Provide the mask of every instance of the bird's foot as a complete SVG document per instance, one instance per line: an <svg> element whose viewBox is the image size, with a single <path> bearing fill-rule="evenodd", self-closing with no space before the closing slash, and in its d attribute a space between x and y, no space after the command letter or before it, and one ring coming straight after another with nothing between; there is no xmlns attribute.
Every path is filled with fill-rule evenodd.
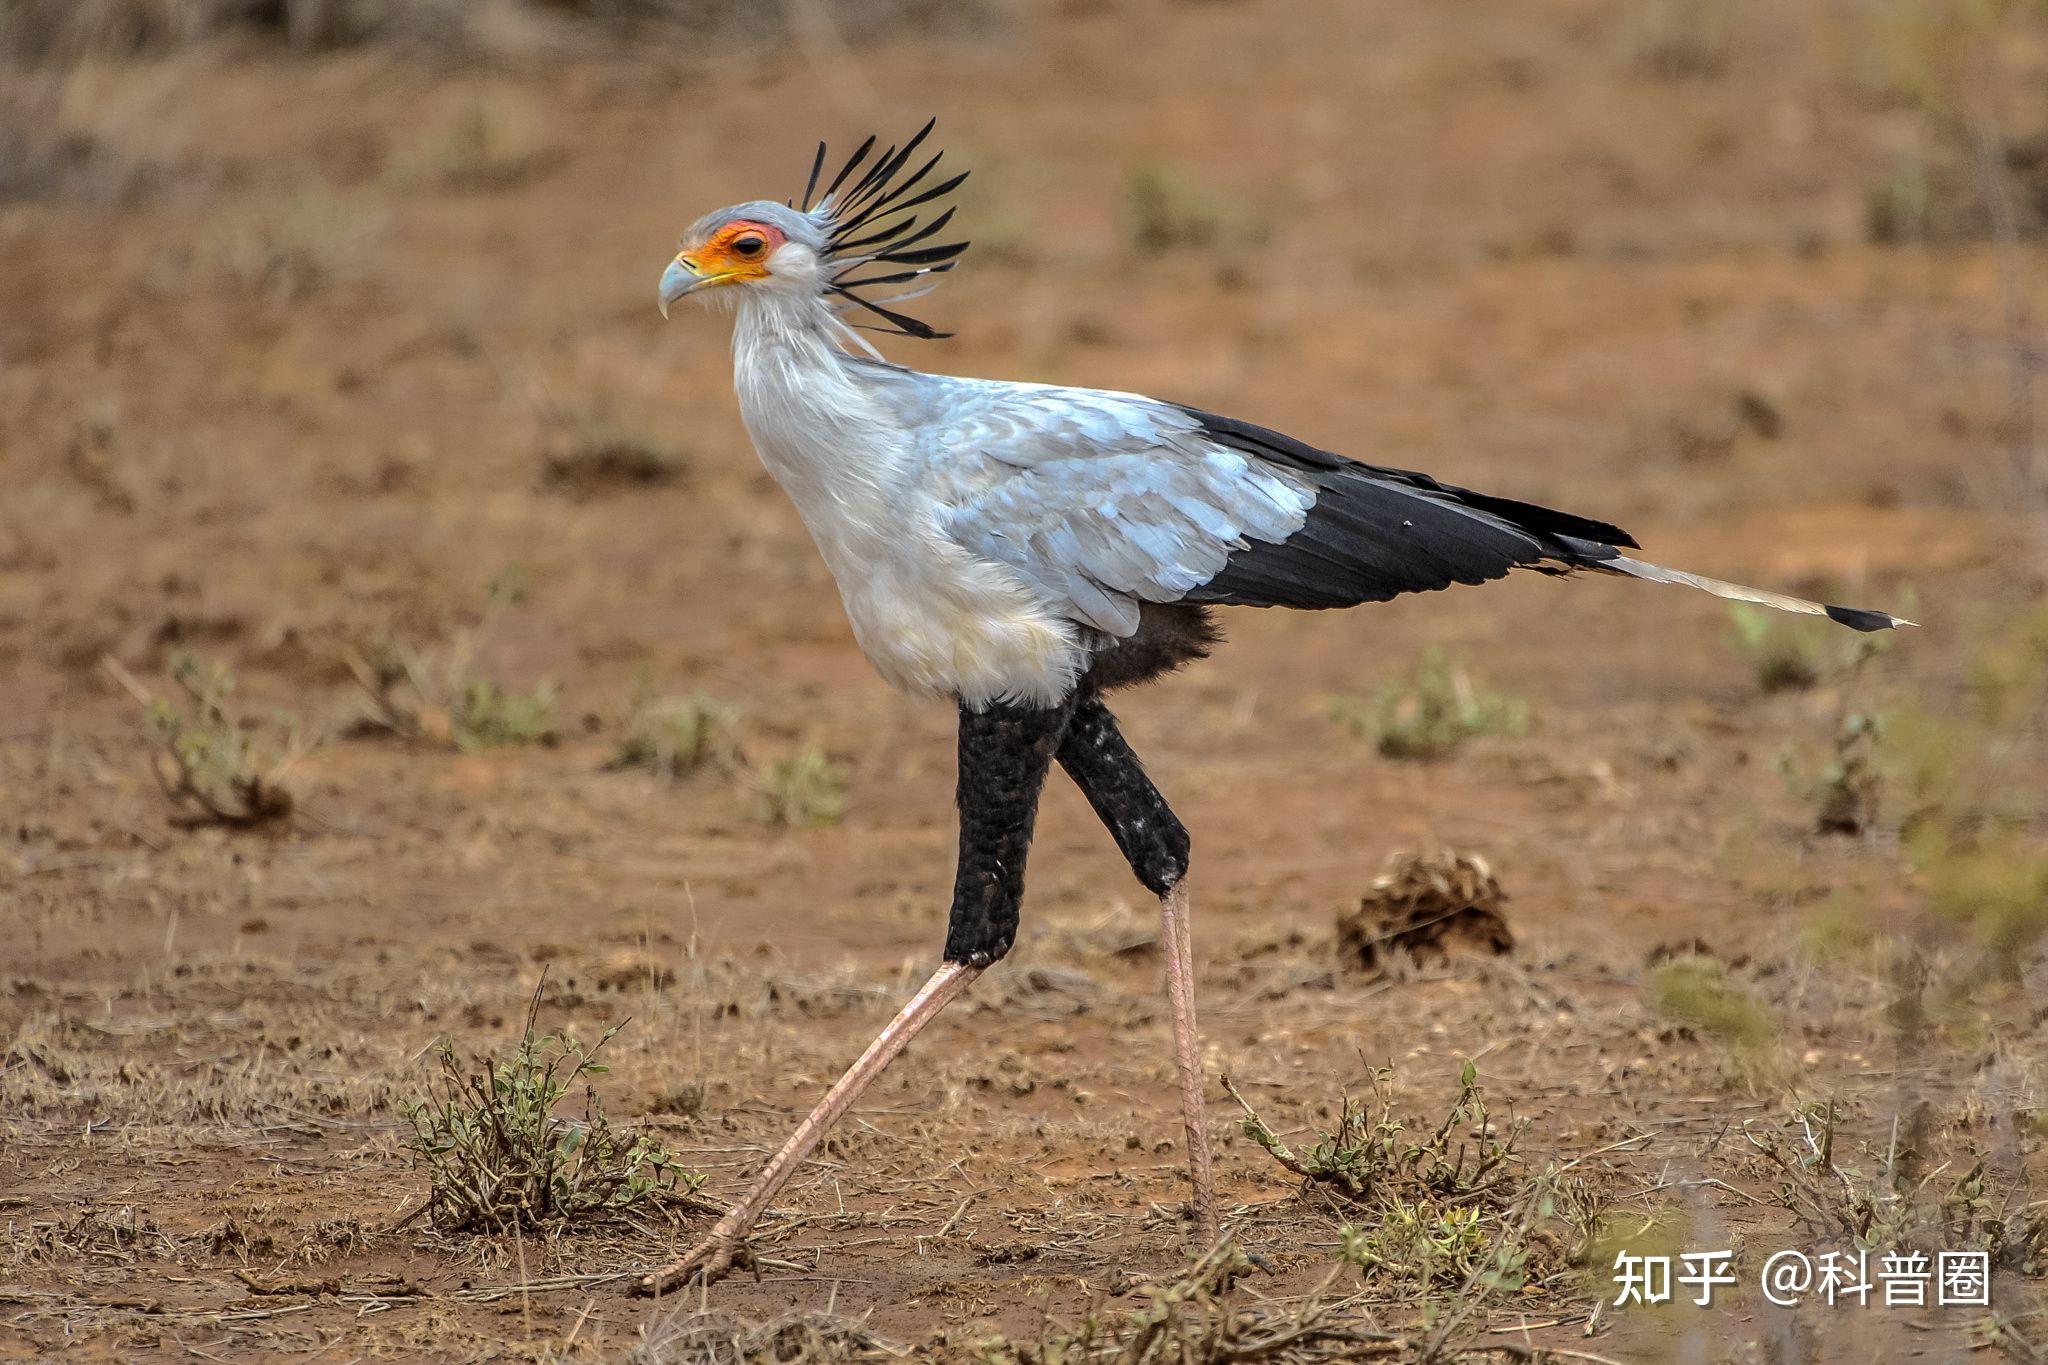
<svg viewBox="0 0 2048 1365"><path fill-rule="evenodd" d="M744 1238L727 1236L715 1232L676 1261L644 1276L634 1285L635 1292L642 1295L660 1295L691 1283L707 1285L721 1279L733 1268L753 1268L755 1264L752 1252Z"/></svg>

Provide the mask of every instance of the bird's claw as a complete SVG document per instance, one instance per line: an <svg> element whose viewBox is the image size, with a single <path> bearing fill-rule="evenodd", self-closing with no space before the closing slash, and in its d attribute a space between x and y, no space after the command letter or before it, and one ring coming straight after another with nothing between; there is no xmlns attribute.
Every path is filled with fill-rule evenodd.
<svg viewBox="0 0 2048 1365"><path fill-rule="evenodd" d="M642 1277L635 1285L635 1292L641 1295L659 1295L692 1283L708 1285L722 1278L733 1268L756 1268L751 1249L744 1240L713 1235L669 1265Z"/></svg>

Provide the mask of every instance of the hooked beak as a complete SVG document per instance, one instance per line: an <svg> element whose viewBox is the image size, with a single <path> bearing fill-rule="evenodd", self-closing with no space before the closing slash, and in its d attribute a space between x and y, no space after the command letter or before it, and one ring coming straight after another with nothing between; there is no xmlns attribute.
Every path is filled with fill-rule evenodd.
<svg viewBox="0 0 2048 1365"><path fill-rule="evenodd" d="M679 254L666 268L661 278L659 290L659 307L663 317L667 318L671 304L711 282L685 254Z"/></svg>

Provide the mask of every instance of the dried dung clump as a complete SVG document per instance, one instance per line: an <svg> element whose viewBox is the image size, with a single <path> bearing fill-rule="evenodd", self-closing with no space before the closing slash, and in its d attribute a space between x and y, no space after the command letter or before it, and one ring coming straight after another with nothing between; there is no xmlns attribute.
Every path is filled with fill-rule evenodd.
<svg viewBox="0 0 2048 1365"><path fill-rule="evenodd" d="M1370 971L1382 968L1384 953L1393 949L1419 960L1443 960L1453 949L1503 955L1513 948L1515 939L1500 908L1506 898L1491 867L1479 856L1446 851L1432 854L1395 853L1355 909L1338 913L1336 928L1339 958L1347 965Z"/></svg>

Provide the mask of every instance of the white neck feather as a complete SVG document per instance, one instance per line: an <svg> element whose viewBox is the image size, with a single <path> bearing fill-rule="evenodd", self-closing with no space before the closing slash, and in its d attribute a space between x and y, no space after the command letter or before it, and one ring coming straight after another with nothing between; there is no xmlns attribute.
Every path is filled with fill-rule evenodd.
<svg viewBox="0 0 2048 1365"><path fill-rule="evenodd" d="M839 586L856 639L885 679L907 690L956 696L976 707L1001 696L1049 703L1068 694L1087 659L1073 624L1048 610L1043 596L1005 566L977 559L943 533L929 459L914 446L899 406L884 401L891 387L916 378L857 361L842 348L847 329L818 296L750 290L740 301L734 341L735 383L742 413L763 462L795 504Z"/></svg>
<svg viewBox="0 0 2048 1365"><path fill-rule="evenodd" d="M734 335L735 386L743 417L765 465L787 491L819 542L857 538L871 528L878 532L889 523L888 493L899 484L904 459L902 434L871 393L871 380L849 361L840 341L847 328L819 297L763 291L740 300Z"/></svg>

